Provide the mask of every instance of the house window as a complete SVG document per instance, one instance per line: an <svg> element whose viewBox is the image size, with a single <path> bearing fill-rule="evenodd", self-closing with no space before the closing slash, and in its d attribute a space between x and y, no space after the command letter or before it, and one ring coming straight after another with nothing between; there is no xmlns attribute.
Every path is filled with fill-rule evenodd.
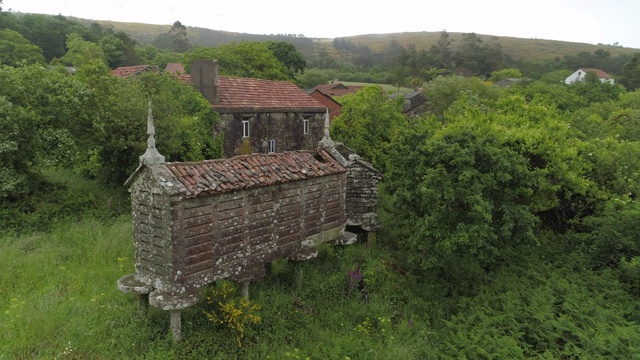
<svg viewBox="0 0 640 360"><path fill-rule="evenodd" d="M248 120L244 120L243 122L242 120L242 125L243 137L249 137L249 122Z"/></svg>
<svg viewBox="0 0 640 360"><path fill-rule="evenodd" d="M308 119L304 119L303 122L303 134L308 134L309 132L309 121Z"/></svg>
<svg viewBox="0 0 640 360"><path fill-rule="evenodd" d="M276 144L275 140L269 140L268 145L268 153L272 153L276 151Z"/></svg>

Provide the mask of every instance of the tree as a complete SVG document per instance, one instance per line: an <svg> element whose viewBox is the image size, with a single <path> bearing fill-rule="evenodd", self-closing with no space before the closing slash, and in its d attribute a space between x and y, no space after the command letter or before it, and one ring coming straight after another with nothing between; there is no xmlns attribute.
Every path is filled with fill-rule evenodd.
<svg viewBox="0 0 640 360"><path fill-rule="evenodd" d="M54 58L61 58L66 52L66 45L67 35L74 32L80 35L88 33L88 29L74 22L68 20L62 16L53 16L34 14L26 14L21 16L19 24L20 28L19 32L32 43L38 46L42 49L46 61L50 61Z"/></svg>
<svg viewBox="0 0 640 360"><path fill-rule="evenodd" d="M187 64L196 59L217 59L220 69L220 73L224 75L273 80L288 80L287 69L274 55L264 43L243 41L220 45L216 48L197 48L185 54L185 59Z"/></svg>
<svg viewBox="0 0 640 360"><path fill-rule="evenodd" d="M328 83L332 77L325 71L316 68L312 68L307 71L303 74L298 77L301 87L305 89L310 89L318 85Z"/></svg>
<svg viewBox="0 0 640 360"><path fill-rule="evenodd" d="M511 78L519 78L523 77L519 69L511 68L510 69L506 69L494 71L491 74L491 78L490 76L489 81L496 82L504 79Z"/></svg>
<svg viewBox="0 0 640 360"><path fill-rule="evenodd" d="M624 86L630 91L640 89L640 53L636 53L633 58L622 67L622 75L619 81Z"/></svg>
<svg viewBox="0 0 640 360"><path fill-rule="evenodd" d="M362 89L356 93L344 96L340 100L343 105L341 114L332 122L330 130L334 140L342 142L376 166L379 170L383 171L385 167L385 155L393 138L400 128L406 126L407 119L402 113L402 96L390 101L387 96L379 86L370 86Z"/></svg>
<svg viewBox="0 0 640 360"><path fill-rule="evenodd" d="M82 39L80 35L76 34L71 34L68 36L67 43L68 51L60 60L63 64L76 66L77 67L81 67L89 64L96 60L104 61L104 53L102 49L99 45Z"/></svg>
<svg viewBox="0 0 640 360"><path fill-rule="evenodd" d="M99 44L102 49L103 53L108 65L112 68L122 66L126 59L126 54L127 48L124 42L115 36L113 35L108 35L101 38Z"/></svg>
<svg viewBox="0 0 640 360"><path fill-rule="evenodd" d="M29 178L33 177L34 171L32 166L37 158L37 147L38 139L36 123L36 118L33 112L23 107L14 105L4 96L0 94L0 199L15 196L28 191Z"/></svg>
<svg viewBox="0 0 640 360"><path fill-rule="evenodd" d="M383 192L390 197L395 235L405 240L414 261L423 268L450 269L462 264L474 264L486 270L494 269L502 264L523 245L537 243L536 231L541 228L559 231L553 219L568 221L565 199L585 193L589 183L583 179L584 163L578 156L575 139L555 111L546 106L527 103L522 96L511 96L499 99L492 107L482 109L467 92L449 108L457 110L447 112L445 123L435 117L418 120L402 131L387 148L388 156Z"/></svg>
<svg viewBox="0 0 640 360"><path fill-rule="evenodd" d="M12 66L18 66L22 64L34 64L38 63L43 64L45 61L42 51L39 47L30 43L29 41L16 31L6 29L4 30L0 30L0 64Z"/></svg>
<svg viewBox="0 0 640 360"><path fill-rule="evenodd" d="M449 69L452 68L451 59L453 52L450 47L453 41L449 39L449 35L446 30L442 30L437 45L433 45L429 51L434 54L434 58L437 60L436 67Z"/></svg>
<svg viewBox="0 0 640 360"><path fill-rule="evenodd" d="M153 45L159 48L167 49L175 52L182 53L187 51L190 47L190 45L187 36L187 27L179 21L175 21L168 33L161 34L153 41Z"/></svg>
<svg viewBox="0 0 640 360"><path fill-rule="evenodd" d="M172 50L181 53L187 51L189 48L189 42L187 38L187 27L179 21L175 21L172 27L169 32L173 37L172 42Z"/></svg>
<svg viewBox="0 0 640 360"><path fill-rule="evenodd" d="M134 170L138 164L138 156L142 154L146 146L146 122L148 101L151 100L156 129L156 141L159 151L170 161L193 161L219 157L221 152L219 141L214 140L211 130L217 118L206 99L189 84L185 84L168 74L144 73L135 81L113 77L104 63L95 62L78 70L75 78L89 86L94 97L89 105L94 117L88 127L89 134L80 135L86 145L83 152L87 155L79 166L86 175L97 178L110 184L121 185Z"/></svg>
<svg viewBox="0 0 640 360"><path fill-rule="evenodd" d="M569 89L568 85L563 83L549 84L539 81L537 81L522 90L522 93L528 101L538 104L542 104L554 107L561 112L565 113L569 113L585 107L588 104L586 100Z"/></svg>
<svg viewBox="0 0 640 360"><path fill-rule="evenodd" d="M289 77L293 79L296 73L304 74L307 63L302 54L298 52L295 46L291 43L282 41L282 42L269 41L265 43L267 47L273 54L288 70Z"/></svg>
<svg viewBox="0 0 640 360"><path fill-rule="evenodd" d="M479 78L467 78L460 76L448 76L446 77L440 76L425 84L423 91L424 95L429 101L436 115L443 116L446 109L465 94L465 92L474 94L483 101L498 98L499 90L485 84Z"/></svg>

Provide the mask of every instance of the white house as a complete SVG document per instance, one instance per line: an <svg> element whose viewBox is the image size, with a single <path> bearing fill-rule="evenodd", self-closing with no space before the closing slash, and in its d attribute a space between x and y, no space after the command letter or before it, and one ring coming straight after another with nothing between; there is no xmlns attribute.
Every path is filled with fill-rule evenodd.
<svg viewBox="0 0 640 360"><path fill-rule="evenodd" d="M564 81L567 84L571 84L580 81L584 81L585 77L587 73L591 72L595 73L601 82L604 83L606 82L610 84L614 84L614 79L608 74L602 70L598 69L585 68L581 68L566 78Z"/></svg>

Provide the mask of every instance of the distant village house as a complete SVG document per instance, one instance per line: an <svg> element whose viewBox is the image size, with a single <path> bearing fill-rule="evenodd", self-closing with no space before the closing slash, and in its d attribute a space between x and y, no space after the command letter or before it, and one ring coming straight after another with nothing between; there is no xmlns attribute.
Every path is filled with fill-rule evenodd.
<svg viewBox="0 0 640 360"><path fill-rule="evenodd" d="M572 84L572 83L584 81L585 77L586 77L587 73L594 73L602 83L608 83L614 85L614 78L602 70L598 69L584 68L580 68L572 74L566 78L564 82L567 84Z"/></svg>

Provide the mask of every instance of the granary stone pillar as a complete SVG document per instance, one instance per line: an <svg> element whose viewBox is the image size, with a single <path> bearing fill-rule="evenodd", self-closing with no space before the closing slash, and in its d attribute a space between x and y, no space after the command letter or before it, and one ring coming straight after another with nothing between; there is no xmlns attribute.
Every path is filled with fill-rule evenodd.
<svg viewBox="0 0 640 360"><path fill-rule="evenodd" d="M241 296L246 299L248 300L249 298L249 288L250 282L248 281L243 281L241 284Z"/></svg>
<svg viewBox="0 0 640 360"><path fill-rule="evenodd" d="M179 310L171 310L169 311L170 315L170 327L172 331L173 337L175 342L181 342L182 340L181 325L181 311Z"/></svg>
<svg viewBox="0 0 640 360"><path fill-rule="evenodd" d="M181 326L181 310L194 305L200 301L200 293L198 289L193 289L182 292L174 292L172 293L155 290L149 294L149 301L150 305L165 311L169 311L170 315L170 327L172 331L174 340L176 342L180 342L182 339Z"/></svg>
<svg viewBox="0 0 640 360"><path fill-rule="evenodd" d="M367 247L371 247L375 246L376 242L376 231L372 230L367 230L367 241L366 245Z"/></svg>

